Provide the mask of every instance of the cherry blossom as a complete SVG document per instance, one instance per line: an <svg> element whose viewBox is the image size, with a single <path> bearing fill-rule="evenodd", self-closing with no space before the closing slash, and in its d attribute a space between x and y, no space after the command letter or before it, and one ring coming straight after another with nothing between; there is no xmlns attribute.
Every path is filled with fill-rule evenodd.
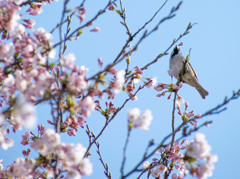
<svg viewBox="0 0 240 179"><path fill-rule="evenodd" d="M87 158L83 158L80 162L79 165L79 169L82 175L83 174L89 176L91 175L93 171L92 168L92 163L89 162L91 161Z"/></svg>
<svg viewBox="0 0 240 179"><path fill-rule="evenodd" d="M151 123L151 122L153 118L153 117L150 110L148 109L145 111L140 115L140 110L137 108L133 108L135 109L129 109L128 112L128 119L129 123L132 123L134 127L138 127L142 130L147 130L150 128L148 128Z"/></svg>
<svg viewBox="0 0 240 179"><path fill-rule="evenodd" d="M148 81L152 81L145 86L148 88L152 88L157 82L157 77L154 77L152 78Z"/></svg>
<svg viewBox="0 0 240 179"><path fill-rule="evenodd" d="M137 108L133 108L135 109L129 109L128 112L128 118L129 122L133 122L138 119L138 118L140 115L140 110Z"/></svg>
<svg viewBox="0 0 240 179"><path fill-rule="evenodd" d="M121 71L116 72L115 77L115 81L113 85L113 89L114 93L118 93L116 94L120 93L120 92L122 89L122 84L123 84L125 80L124 75L125 75L125 71L123 70L119 70Z"/></svg>
<svg viewBox="0 0 240 179"><path fill-rule="evenodd" d="M12 125L17 129L17 128L21 128L21 126L23 126L28 129L30 129L34 128L37 120L35 114L35 109L33 105L29 102L22 96L21 96L19 97L18 97L14 107L14 110L10 117L12 121Z"/></svg>
<svg viewBox="0 0 240 179"><path fill-rule="evenodd" d="M160 173L157 169L153 169L155 170L152 170L151 175L155 178L159 178L160 177Z"/></svg>
<svg viewBox="0 0 240 179"><path fill-rule="evenodd" d="M74 67L74 63L76 59L76 56L75 58L74 54L71 53L67 55L62 57L60 60L61 65L65 66L66 68L71 69Z"/></svg>
<svg viewBox="0 0 240 179"><path fill-rule="evenodd" d="M8 125L7 124L3 124L1 125L0 126L0 144L5 151L6 149L7 151L8 147L12 147L14 145L14 141L6 137L6 130L8 129Z"/></svg>
<svg viewBox="0 0 240 179"><path fill-rule="evenodd" d="M156 166L156 170L160 173L164 173L167 169L167 167L162 164Z"/></svg>
<svg viewBox="0 0 240 179"><path fill-rule="evenodd" d="M145 169L149 167L150 165L151 164L147 161L145 161L142 166L141 169Z"/></svg>

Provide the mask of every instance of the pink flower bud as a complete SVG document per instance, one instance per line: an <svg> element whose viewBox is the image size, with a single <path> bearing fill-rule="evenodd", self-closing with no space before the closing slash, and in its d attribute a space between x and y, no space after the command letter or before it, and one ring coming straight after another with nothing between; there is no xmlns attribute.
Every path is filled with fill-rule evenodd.
<svg viewBox="0 0 240 179"><path fill-rule="evenodd" d="M143 74L143 73L139 66L136 66L135 68L137 73L139 74Z"/></svg>
<svg viewBox="0 0 240 179"><path fill-rule="evenodd" d="M195 123L191 121L190 122L190 123L193 127L195 124Z"/></svg>
<svg viewBox="0 0 240 179"><path fill-rule="evenodd" d="M198 114L194 117L201 118L203 116L200 114Z"/></svg>
<svg viewBox="0 0 240 179"><path fill-rule="evenodd" d="M109 5L108 10L114 10L114 9L113 5Z"/></svg>
<svg viewBox="0 0 240 179"><path fill-rule="evenodd" d="M85 14L81 14L77 17L80 19L80 22L84 21L85 17Z"/></svg>
<svg viewBox="0 0 240 179"><path fill-rule="evenodd" d="M86 12L86 8L79 8L79 10L81 14L85 14Z"/></svg>
<svg viewBox="0 0 240 179"><path fill-rule="evenodd" d="M179 45L178 43L178 46L182 46L183 44L183 43L182 41Z"/></svg>
<svg viewBox="0 0 240 179"><path fill-rule="evenodd" d="M183 85L183 82L180 82L179 85L180 89Z"/></svg>
<svg viewBox="0 0 240 179"><path fill-rule="evenodd" d="M118 71L116 69L112 68L110 69L110 73L114 74Z"/></svg>
<svg viewBox="0 0 240 179"><path fill-rule="evenodd" d="M99 66L102 66L103 64L102 58L100 57L99 56L98 61Z"/></svg>
<svg viewBox="0 0 240 179"><path fill-rule="evenodd" d="M97 27L91 30L89 31L92 32L96 32L100 31L100 28Z"/></svg>
<svg viewBox="0 0 240 179"><path fill-rule="evenodd" d="M131 99L131 100L136 101L138 100L138 97L137 96L133 96Z"/></svg>

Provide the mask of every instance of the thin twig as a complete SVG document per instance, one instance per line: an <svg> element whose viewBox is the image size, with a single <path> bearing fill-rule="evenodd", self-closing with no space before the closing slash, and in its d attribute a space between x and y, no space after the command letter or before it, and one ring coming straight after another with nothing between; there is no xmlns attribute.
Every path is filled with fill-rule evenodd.
<svg viewBox="0 0 240 179"><path fill-rule="evenodd" d="M75 33L76 34L78 31L87 26L92 22L98 18L98 16L99 16L105 12L108 7L112 2L111 0L110 0L105 7L101 10L90 20L83 25L76 29L69 35L67 36L65 40L66 40L66 41L71 39L72 35L73 37ZM61 44L64 40L63 40L59 42L52 47L54 48ZM114 2L117 0L112 1Z"/></svg>
<svg viewBox="0 0 240 179"><path fill-rule="evenodd" d="M49 32L52 33L57 29L57 28L61 26L65 23L68 22L68 18L66 18L66 19L61 22L63 23L59 23ZM69 16L71 18L77 11L78 13L78 9L83 6L86 0L82 0L84 1L77 7L75 9Z"/></svg>
<svg viewBox="0 0 240 179"><path fill-rule="evenodd" d="M121 178L123 178L124 172L124 167L126 159L126 151L130 136L131 130L132 129L128 129L128 132L124 147L123 152L123 158L121 168Z"/></svg>
<svg viewBox="0 0 240 179"><path fill-rule="evenodd" d="M175 110L176 100L177 92L178 92L176 89L173 101L173 105L172 116L172 135L171 148L173 145L175 136L175 132L173 131L175 131L174 124L174 120Z"/></svg>
<svg viewBox="0 0 240 179"><path fill-rule="evenodd" d="M99 141L98 143L95 139L95 142L94 142L97 148L97 152L99 156L99 160L100 160L103 166L105 171L104 172L104 173L108 179L111 179L111 174L108 170L108 166L107 163L105 164L102 157L100 150L100 146ZM93 140L96 138L94 134L92 133L94 132L91 132L89 127L90 126L86 125L86 132L89 138L89 145L91 142L93 137Z"/></svg>
<svg viewBox="0 0 240 179"><path fill-rule="evenodd" d="M166 0L164 3L152 17L148 22L146 22L137 32L136 31L132 37L134 38L141 30L145 28L145 26L151 22L159 12L165 5L168 1L169 0Z"/></svg>
<svg viewBox="0 0 240 179"><path fill-rule="evenodd" d="M95 139L90 143L84 155L84 157L86 157L92 145L102 134L105 129L108 125L115 117L121 109L125 106L128 101L132 98L142 89L148 84L150 83L148 83L144 84L145 85L139 87L137 91L131 96L127 99L125 101L120 108L117 108L115 112L113 114L109 120L106 120L106 122L102 129Z"/></svg>
<svg viewBox="0 0 240 179"><path fill-rule="evenodd" d="M95 74L87 79L88 80L94 79L95 77L100 75L101 74L105 72L107 72L114 66L123 60L125 57L120 58L125 50L128 46L129 44L133 39L141 30L145 28L145 26L153 20L153 19L166 3L168 1L166 1L148 22L144 25L136 32L135 32L133 36L128 34L129 36L129 37L126 42L122 48L120 52L112 63L108 65L108 67L101 71ZM147 34L147 31L145 31L140 39L133 48L134 49L130 52L126 53L128 55L137 49L139 45L142 41L143 39L149 35L154 31L158 29L155 27L151 32ZM163 18L160 22L157 27L163 22L168 19L171 19L173 16L172 17L170 12L170 16Z"/></svg>

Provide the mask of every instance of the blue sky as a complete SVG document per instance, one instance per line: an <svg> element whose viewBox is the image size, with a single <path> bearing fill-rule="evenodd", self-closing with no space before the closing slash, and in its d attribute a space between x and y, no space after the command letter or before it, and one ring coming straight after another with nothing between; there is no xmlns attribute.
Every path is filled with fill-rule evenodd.
<svg viewBox="0 0 240 179"><path fill-rule="evenodd" d="M159 29L142 42L137 50L131 57L130 69L136 66L143 66L153 60L161 53L167 49L174 39L184 32L189 22L198 23L191 29L189 34L180 40L185 44L180 48L185 57L191 48L190 62L197 73L199 81L203 87L209 91L209 95L204 101L195 89L185 84L178 93L189 103L189 110L193 110L196 114L205 112L221 103L225 96L231 96L233 90L237 91L240 87L238 80L240 76L239 71L240 64L239 55L240 30L239 11L240 1L236 0L224 1L225 0L213 1L204 0L198 1L185 0L174 18L163 23ZM142 157L149 140L154 139L156 144L171 132L171 121L172 99L167 101L166 97L157 98L155 89L144 89L138 93L138 101L130 101L109 125L99 140L101 153L104 160L108 165L113 178L119 178L124 144L127 134L127 109L136 107L143 111L150 108L154 117L149 131L133 130L127 152L127 158L125 168L125 173L132 169ZM77 58L76 63L90 68L89 77L98 70L97 58L101 57L106 65L112 62L120 51L128 37L125 28L119 23L121 19L116 12L109 11L99 17L90 28L84 29L78 41L69 42L66 54L74 53ZM211 153L217 154L219 159L215 166L212 179L227 178L236 178L240 168L238 164L239 158L235 151L240 147L240 141L238 132L240 123L239 114L239 100L233 100L227 106L227 110L217 115L213 115L199 120L199 125L209 119L215 121L208 127L203 127L199 132L205 133L207 141L212 147ZM123 1L123 6L126 7L127 22L132 33L136 32L145 22L149 20L162 4L163 0L137 1ZM49 31L59 22L62 9L62 0L43 7L43 13L36 17L36 24L34 28L42 27ZM159 82L170 83L171 79L167 73L169 66L169 55L163 57L156 63L144 71L143 77L157 77ZM22 156L20 149L27 149L20 144L21 136L25 132L24 128L15 135L9 135L15 142L15 146L7 151L1 150L0 158L4 159L4 166L13 162L17 156ZM104 178L103 167L98 159L95 145L91 150L92 155L90 159L93 164L93 174L89 178ZM98 112L93 112L87 122L93 132L97 135L106 120ZM92 18L100 8L105 7L107 1L87 0L85 6L87 10L86 21ZM145 29L151 30L163 17L167 16L173 6L177 5L179 1L169 0L164 7L150 24ZM62 134L62 142L81 143L87 148L88 140L84 129L80 129L75 138ZM38 122L45 124L45 127L51 127L45 121L51 119L49 106L45 103L38 106ZM116 106L120 106L128 96L122 91L113 101ZM72 29L78 28L80 22L75 17L72 21ZM94 27L99 27L101 32L93 33L87 32ZM130 43L134 46L142 35L143 31ZM126 68L125 61L116 66L118 70ZM175 127L181 123L181 118L176 114ZM55 32L53 42L57 44L59 35ZM75 3L70 1L70 7L74 7ZM133 175L129 178L136 178L137 175ZM106 97L100 103L104 104ZM193 136L188 139L193 139Z"/></svg>

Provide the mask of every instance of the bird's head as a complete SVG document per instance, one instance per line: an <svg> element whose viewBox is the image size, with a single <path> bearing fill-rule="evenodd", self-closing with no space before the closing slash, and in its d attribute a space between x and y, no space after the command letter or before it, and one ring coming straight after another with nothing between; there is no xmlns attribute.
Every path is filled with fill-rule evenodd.
<svg viewBox="0 0 240 179"><path fill-rule="evenodd" d="M181 49L177 46L179 45L176 45L171 54L171 58L172 58L176 55L179 54L180 50Z"/></svg>

